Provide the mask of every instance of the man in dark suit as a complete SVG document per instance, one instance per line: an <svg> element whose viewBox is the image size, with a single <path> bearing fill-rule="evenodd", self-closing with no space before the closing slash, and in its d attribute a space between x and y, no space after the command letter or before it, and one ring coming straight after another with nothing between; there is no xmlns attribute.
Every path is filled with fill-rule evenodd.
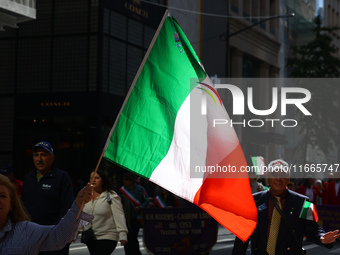
<svg viewBox="0 0 340 255"><path fill-rule="evenodd" d="M274 254L278 255L297 254L302 254L302 248L303 236L307 236L308 239L319 245L323 245L330 249L335 239L340 236L339 230L333 231L326 233L315 221L303 219L299 218L303 204L307 197L290 190L286 187L289 181L288 165L285 161L279 160L275 160L270 163L268 167L268 181L270 186L269 190L256 193L253 195L258 211L258 219L257 226L251 237L244 243L236 237L232 254L236 255L245 254L248 246L249 240L251 240L251 254L270 255ZM275 199L277 204L281 205L283 213L288 222L284 218L280 216L276 242L268 242L271 231L272 224L273 213L278 214L276 209L270 198L271 195ZM274 247L270 252L269 243L274 243ZM291 232L294 231L296 238Z"/></svg>

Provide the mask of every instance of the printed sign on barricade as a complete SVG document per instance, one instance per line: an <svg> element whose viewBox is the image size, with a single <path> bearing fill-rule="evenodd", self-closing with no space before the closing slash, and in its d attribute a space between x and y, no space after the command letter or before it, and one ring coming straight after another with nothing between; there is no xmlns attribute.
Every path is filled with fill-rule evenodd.
<svg viewBox="0 0 340 255"><path fill-rule="evenodd" d="M318 212L319 219L318 223L324 228L326 232L335 230L336 229L340 229L340 206L336 205L317 205L317 214Z"/></svg>
<svg viewBox="0 0 340 255"><path fill-rule="evenodd" d="M209 214L197 207L193 208L146 208L142 209L143 227L144 243L147 250L153 254L161 255L170 254L186 255L202 253L210 251L215 244L217 240L218 224Z"/></svg>

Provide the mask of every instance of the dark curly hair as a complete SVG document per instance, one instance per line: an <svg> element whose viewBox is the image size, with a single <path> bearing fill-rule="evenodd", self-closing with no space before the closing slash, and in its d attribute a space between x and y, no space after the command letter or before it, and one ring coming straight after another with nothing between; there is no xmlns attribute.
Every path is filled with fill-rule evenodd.
<svg viewBox="0 0 340 255"><path fill-rule="evenodd" d="M111 179L103 170L99 169L98 168L97 173L101 178L103 183L102 186L102 190L104 191L109 190L107 191L114 190L114 186L112 181ZM94 169L91 174L91 177L92 175L95 171Z"/></svg>

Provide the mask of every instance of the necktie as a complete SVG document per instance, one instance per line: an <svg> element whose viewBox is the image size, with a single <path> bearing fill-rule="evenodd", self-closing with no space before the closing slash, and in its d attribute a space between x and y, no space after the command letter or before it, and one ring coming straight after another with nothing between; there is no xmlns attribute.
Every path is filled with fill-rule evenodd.
<svg viewBox="0 0 340 255"><path fill-rule="evenodd" d="M269 255L275 255L276 244L279 231L281 216L280 214L274 206L272 217L271 220L270 229L267 246L266 250ZM277 203L280 209L282 209L280 198L276 196Z"/></svg>

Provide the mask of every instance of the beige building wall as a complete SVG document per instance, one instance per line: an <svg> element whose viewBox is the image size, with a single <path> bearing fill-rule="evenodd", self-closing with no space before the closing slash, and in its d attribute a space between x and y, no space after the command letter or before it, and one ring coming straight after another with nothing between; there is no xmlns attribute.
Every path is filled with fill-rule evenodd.
<svg viewBox="0 0 340 255"><path fill-rule="evenodd" d="M244 77L244 71L243 62L245 54L246 55L259 61L258 72L258 78L275 78L279 77L279 53L280 49L279 34L279 19L272 19L255 26L231 37L229 41L231 50L230 51L231 58L230 63L231 69L230 71L231 77ZM237 32L261 21L265 17L271 17L280 15L279 5L279 1L261 0L246 1L240 0L232 0L229 8L230 12L229 24L230 34ZM262 150L263 154L258 156L263 156L267 161L275 159L279 157L279 145L274 143L267 143L263 142L251 142L257 149ZM276 85L264 79L260 86L262 93L261 98L271 98L272 87ZM271 133L279 133L279 127L271 128L267 126L260 132ZM269 109L271 104L268 100L260 101L259 109ZM278 116L271 116L271 118L281 118ZM249 139L242 136L241 134L240 139ZM269 116L263 116L262 120ZM241 127L236 127L236 129L241 129ZM241 130L237 130L240 135Z"/></svg>
<svg viewBox="0 0 340 255"><path fill-rule="evenodd" d="M278 66L278 57L280 48L279 37L278 19L272 19L251 28L234 36L230 37L230 46L236 50L232 50L232 64L235 59L236 65L231 64L231 77L243 77L239 67L241 66L240 60L241 61L243 54L247 54L267 64L266 66L267 72L262 73L263 77L269 77L269 71L277 70ZM279 1L261 0L246 1L240 0L232 0L230 7L229 29L231 34L253 25L255 23L261 21L260 17L267 17L279 15ZM271 73L270 76L277 77L278 73ZM245 15L248 17L240 18Z"/></svg>

